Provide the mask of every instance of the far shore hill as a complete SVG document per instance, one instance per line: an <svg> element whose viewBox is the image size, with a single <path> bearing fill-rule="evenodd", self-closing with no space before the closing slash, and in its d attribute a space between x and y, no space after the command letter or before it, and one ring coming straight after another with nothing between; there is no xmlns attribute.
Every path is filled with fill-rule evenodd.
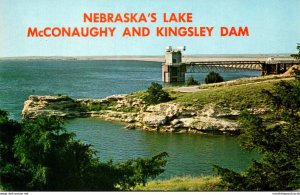
<svg viewBox="0 0 300 195"><path fill-rule="evenodd" d="M119 56L31 56L9 57L0 57L0 60L118 60L139 61L143 61L164 62L164 55L158 56L154 56L130 55L132 56L126 55L121 55ZM183 55L183 62L207 61L223 61L228 60L232 61L236 60L240 60L244 61L251 60L265 61L268 57L273 57L278 60L291 60L290 54L281 53L279 54L207 54L187 55Z"/></svg>

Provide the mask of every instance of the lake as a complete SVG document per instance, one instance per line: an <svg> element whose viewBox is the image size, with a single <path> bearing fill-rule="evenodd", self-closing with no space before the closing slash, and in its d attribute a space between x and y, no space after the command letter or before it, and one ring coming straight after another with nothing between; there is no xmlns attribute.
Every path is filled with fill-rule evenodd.
<svg viewBox="0 0 300 195"><path fill-rule="evenodd" d="M51 95L64 94L74 98L100 98L115 94L127 94L139 90L145 89L153 82L161 83L161 63L157 62L129 61L101 61L53 60L0 60L0 108L9 111L13 119L20 120L24 101L31 95ZM129 130L125 129L123 124L114 122L109 122L93 118L86 118L84 119L76 119L68 121L65 126L68 131L76 132L77 138L88 144L92 144L98 152L101 160L106 161L110 159L114 161L118 162L137 157L150 157L164 151L169 153L167 169L159 178L168 178L176 176L200 176L213 174L212 165L217 164L239 171L245 170L250 164L252 158L258 158L257 153L249 153L242 151L237 141L236 137L209 135L179 134L148 132L140 130ZM245 77L251 77L261 75L256 71L249 71L245 72L221 73L225 80L230 80ZM203 83L204 78L206 74L193 74L194 78Z"/></svg>

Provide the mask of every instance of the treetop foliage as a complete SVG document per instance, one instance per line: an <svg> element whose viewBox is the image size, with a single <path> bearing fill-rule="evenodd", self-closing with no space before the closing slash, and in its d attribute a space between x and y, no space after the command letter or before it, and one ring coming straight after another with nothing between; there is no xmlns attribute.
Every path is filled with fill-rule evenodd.
<svg viewBox="0 0 300 195"><path fill-rule="evenodd" d="M146 96L142 99L144 100L146 104L156 104L164 102L170 101L171 99L169 95L166 91L163 90L162 85L158 84L159 83L152 82L150 86L148 88L146 92L147 92Z"/></svg>
<svg viewBox="0 0 300 195"><path fill-rule="evenodd" d="M75 134L66 131L62 126L62 121L55 117L44 116L34 119L27 119L20 123L9 119L7 112L0 110L0 133L1 165L0 170L1 184L1 188L5 190L37 191L96 191L129 190L139 184L145 184L148 178L153 178L162 173L166 164L167 153L162 153L148 159L139 158L116 164L111 161L102 163L96 155L96 151L89 145L83 143L79 140L75 140Z"/></svg>
<svg viewBox="0 0 300 195"><path fill-rule="evenodd" d="M213 83L223 82L224 80L222 76L219 75L221 74L211 71L205 78L205 82L206 84Z"/></svg>
<svg viewBox="0 0 300 195"><path fill-rule="evenodd" d="M186 82L187 87L188 86L193 85L199 85L199 82L197 80L196 81L192 75L190 77L189 76L187 81Z"/></svg>
<svg viewBox="0 0 300 195"><path fill-rule="evenodd" d="M291 58L292 57L299 60L300 58L300 45L298 42L296 49L298 50L298 54L291 54Z"/></svg>

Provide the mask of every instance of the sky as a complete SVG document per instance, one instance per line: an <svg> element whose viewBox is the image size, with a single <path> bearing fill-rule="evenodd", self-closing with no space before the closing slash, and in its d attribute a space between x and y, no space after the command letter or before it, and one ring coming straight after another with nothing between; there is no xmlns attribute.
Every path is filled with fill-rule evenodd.
<svg viewBox="0 0 300 195"><path fill-rule="evenodd" d="M185 55L198 54L259 54L282 53L297 53L296 44L300 42L300 0L294 0L283 1L279 0L171 0L52 0L0 0L0 57L31 56L96 56L119 55L163 55L165 47L170 45L174 47L185 45L187 49ZM48 26L69 27L105 26L116 27L116 33L114 37L80 38L75 37L27 38L28 27L37 27L42 29ZM83 16L84 12L89 13L124 13L128 12L137 13L157 13L157 23L125 24L116 23L106 24L96 23L88 24L83 22ZM211 26L215 27L213 36L209 37L155 37L155 30L156 26L169 26L173 27L186 26ZM161 17L162 13L185 13L190 11L193 16L193 23L163 23ZM222 26L233 27L247 26L249 30L249 37L220 37L218 30ZM127 26L145 26L150 28L152 34L148 37L122 37L121 32Z"/></svg>

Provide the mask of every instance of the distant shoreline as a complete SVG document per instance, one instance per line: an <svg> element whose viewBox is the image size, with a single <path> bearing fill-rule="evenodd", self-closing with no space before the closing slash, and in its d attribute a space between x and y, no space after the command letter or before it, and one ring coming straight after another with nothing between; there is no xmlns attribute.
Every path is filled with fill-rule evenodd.
<svg viewBox="0 0 300 195"><path fill-rule="evenodd" d="M114 60L137 61L145 61L160 62L164 62L164 57L163 55L161 56L31 56L9 57L0 57L0 60L64 60L73 61L71 60L77 61L100 60ZM264 60L269 57L274 57L280 59L292 59L289 54L200 54L198 55L184 55L183 58L183 62L195 61L199 61L222 60L226 59L235 60Z"/></svg>

